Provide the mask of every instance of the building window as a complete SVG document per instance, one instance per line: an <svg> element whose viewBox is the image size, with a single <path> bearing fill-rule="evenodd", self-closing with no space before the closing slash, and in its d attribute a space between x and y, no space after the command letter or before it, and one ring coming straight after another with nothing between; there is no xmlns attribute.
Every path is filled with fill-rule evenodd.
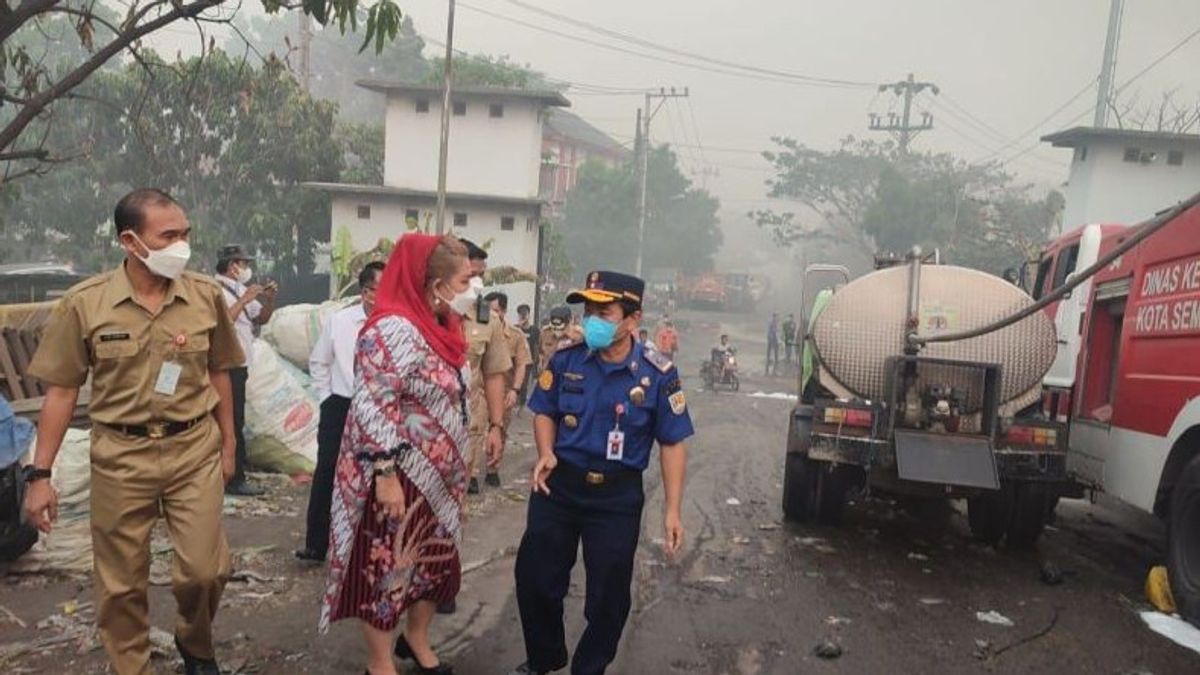
<svg viewBox="0 0 1200 675"><path fill-rule="evenodd" d="M1183 163L1183 150L1170 150L1168 153L1167 164L1171 166L1181 166Z"/></svg>
<svg viewBox="0 0 1200 675"><path fill-rule="evenodd" d="M454 212L453 223L454 227L466 227L468 223L468 214L464 212Z"/></svg>
<svg viewBox="0 0 1200 675"><path fill-rule="evenodd" d="M371 215L371 207L368 205L357 205L357 219L370 219Z"/></svg>
<svg viewBox="0 0 1200 675"><path fill-rule="evenodd" d="M405 219L406 223L409 222L419 223L419 209L407 209L405 212Z"/></svg>
<svg viewBox="0 0 1200 675"><path fill-rule="evenodd" d="M465 116L467 111L467 104L463 101L455 101L452 105L453 114L456 116Z"/></svg>
<svg viewBox="0 0 1200 675"><path fill-rule="evenodd" d="M1133 147L1127 147L1124 152L1123 159L1124 162L1129 162L1133 163L1140 162L1141 158L1141 152L1139 148Z"/></svg>
<svg viewBox="0 0 1200 675"><path fill-rule="evenodd" d="M416 100L415 105L415 109L417 113L428 113L430 108L430 103L428 99L421 98Z"/></svg>
<svg viewBox="0 0 1200 675"><path fill-rule="evenodd" d="M504 108L503 104L497 103L493 103L489 105L489 116L492 118L502 118L504 115Z"/></svg>
<svg viewBox="0 0 1200 675"><path fill-rule="evenodd" d="M501 219L501 230L506 231L513 231L515 228L515 218L511 216L503 216Z"/></svg>
<svg viewBox="0 0 1200 675"><path fill-rule="evenodd" d="M1086 161L1088 152L1088 148L1085 146L1081 146L1076 148L1075 152L1077 161L1082 162Z"/></svg>

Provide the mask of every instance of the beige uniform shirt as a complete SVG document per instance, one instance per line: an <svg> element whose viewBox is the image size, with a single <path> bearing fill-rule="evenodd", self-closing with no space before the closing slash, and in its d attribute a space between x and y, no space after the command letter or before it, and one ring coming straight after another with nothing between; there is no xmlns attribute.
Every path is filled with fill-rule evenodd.
<svg viewBox="0 0 1200 675"><path fill-rule="evenodd" d="M122 425L143 425L150 422L190 421L211 412L219 400L207 373L231 369L244 363L244 356L219 287L212 278L187 271L171 284L158 314L152 314L137 303L124 265L114 271L95 276L71 288L57 304L29 369L29 374L51 385L76 388L84 384L91 369L92 387L89 413L94 422ZM177 362L181 369L173 394L157 393L155 387L165 361Z"/></svg>
<svg viewBox="0 0 1200 675"><path fill-rule="evenodd" d="M538 373L545 369L553 355L560 349L581 342L583 338L581 329L575 326L566 326L563 331L556 331L549 326L545 326L541 331L539 337L539 350Z"/></svg>
<svg viewBox="0 0 1200 675"><path fill-rule="evenodd" d="M473 316L467 316L463 322L468 348L467 355L471 378L469 383L470 411L470 431L475 434L486 433L490 422L484 392L484 376L511 371L513 362L503 327L499 319L494 318L487 324L478 323Z"/></svg>
<svg viewBox="0 0 1200 675"><path fill-rule="evenodd" d="M529 349L527 337L523 331L514 326L508 326L504 328L506 342L513 361L512 366L508 372L508 387L513 388L516 369L521 366L529 367L532 363L532 356Z"/></svg>

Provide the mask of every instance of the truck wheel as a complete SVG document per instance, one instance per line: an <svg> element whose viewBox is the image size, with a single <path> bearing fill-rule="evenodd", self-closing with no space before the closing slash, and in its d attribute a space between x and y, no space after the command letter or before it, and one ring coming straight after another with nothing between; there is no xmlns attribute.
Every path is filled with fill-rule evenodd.
<svg viewBox="0 0 1200 675"><path fill-rule="evenodd" d="M1003 484L999 490L986 493L980 496L968 498L968 521L971 533L977 540L992 545L998 544L1005 534L1012 519L1013 503L1011 489Z"/></svg>
<svg viewBox="0 0 1200 675"><path fill-rule="evenodd" d="M813 517L816 522L823 525L836 525L840 522L846 501L846 495L853 482L853 468L839 465L829 466L814 464L808 469L815 473L813 501L814 510Z"/></svg>
<svg viewBox="0 0 1200 675"><path fill-rule="evenodd" d="M1181 473L1172 491L1169 513L1167 562L1170 585L1179 614L1193 625L1200 626L1200 454L1187 464Z"/></svg>
<svg viewBox="0 0 1200 675"><path fill-rule="evenodd" d="M1032 547L1040 536L1044 528L1050 507L1050 499L1043 485L1023 483L1013 486L1012 517L1007 530L1008 546L1015 548L1025 548Z"/></svg>
<svg viewBox="0 0 1200 675"><path fill-rule="evenodd" d="M812 516L812 498L814 486L814 476L810 460L803 454L789 452L785 456L785 470L783 488L782 504L785 520L800 523L808 523Z"/></svg>

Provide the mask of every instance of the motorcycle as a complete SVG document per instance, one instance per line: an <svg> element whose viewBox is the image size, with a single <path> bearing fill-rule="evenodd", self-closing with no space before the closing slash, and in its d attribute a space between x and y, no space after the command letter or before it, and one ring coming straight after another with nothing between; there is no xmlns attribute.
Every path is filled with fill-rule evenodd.
<svg viewBox="0 0 1200 675"><path fill-rule="evenodd" d="M724 351L714 349L710 359L702 363L700 374L706 389L714 390L721 386L727 386L733 391L738 391L740 387L735 347Z"/></svg>

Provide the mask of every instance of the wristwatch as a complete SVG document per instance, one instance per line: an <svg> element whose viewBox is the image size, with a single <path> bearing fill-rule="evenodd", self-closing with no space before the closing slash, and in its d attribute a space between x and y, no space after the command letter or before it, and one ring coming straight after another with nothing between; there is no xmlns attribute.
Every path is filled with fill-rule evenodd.
<svg viewBox="0 0 1200 675"><path fill-rule="evenodd" d="M45 479L50 479L52 475L51 469L47 468L38 468L30 467L26 469L24 481L27 483L31 483Z"/></svg>

